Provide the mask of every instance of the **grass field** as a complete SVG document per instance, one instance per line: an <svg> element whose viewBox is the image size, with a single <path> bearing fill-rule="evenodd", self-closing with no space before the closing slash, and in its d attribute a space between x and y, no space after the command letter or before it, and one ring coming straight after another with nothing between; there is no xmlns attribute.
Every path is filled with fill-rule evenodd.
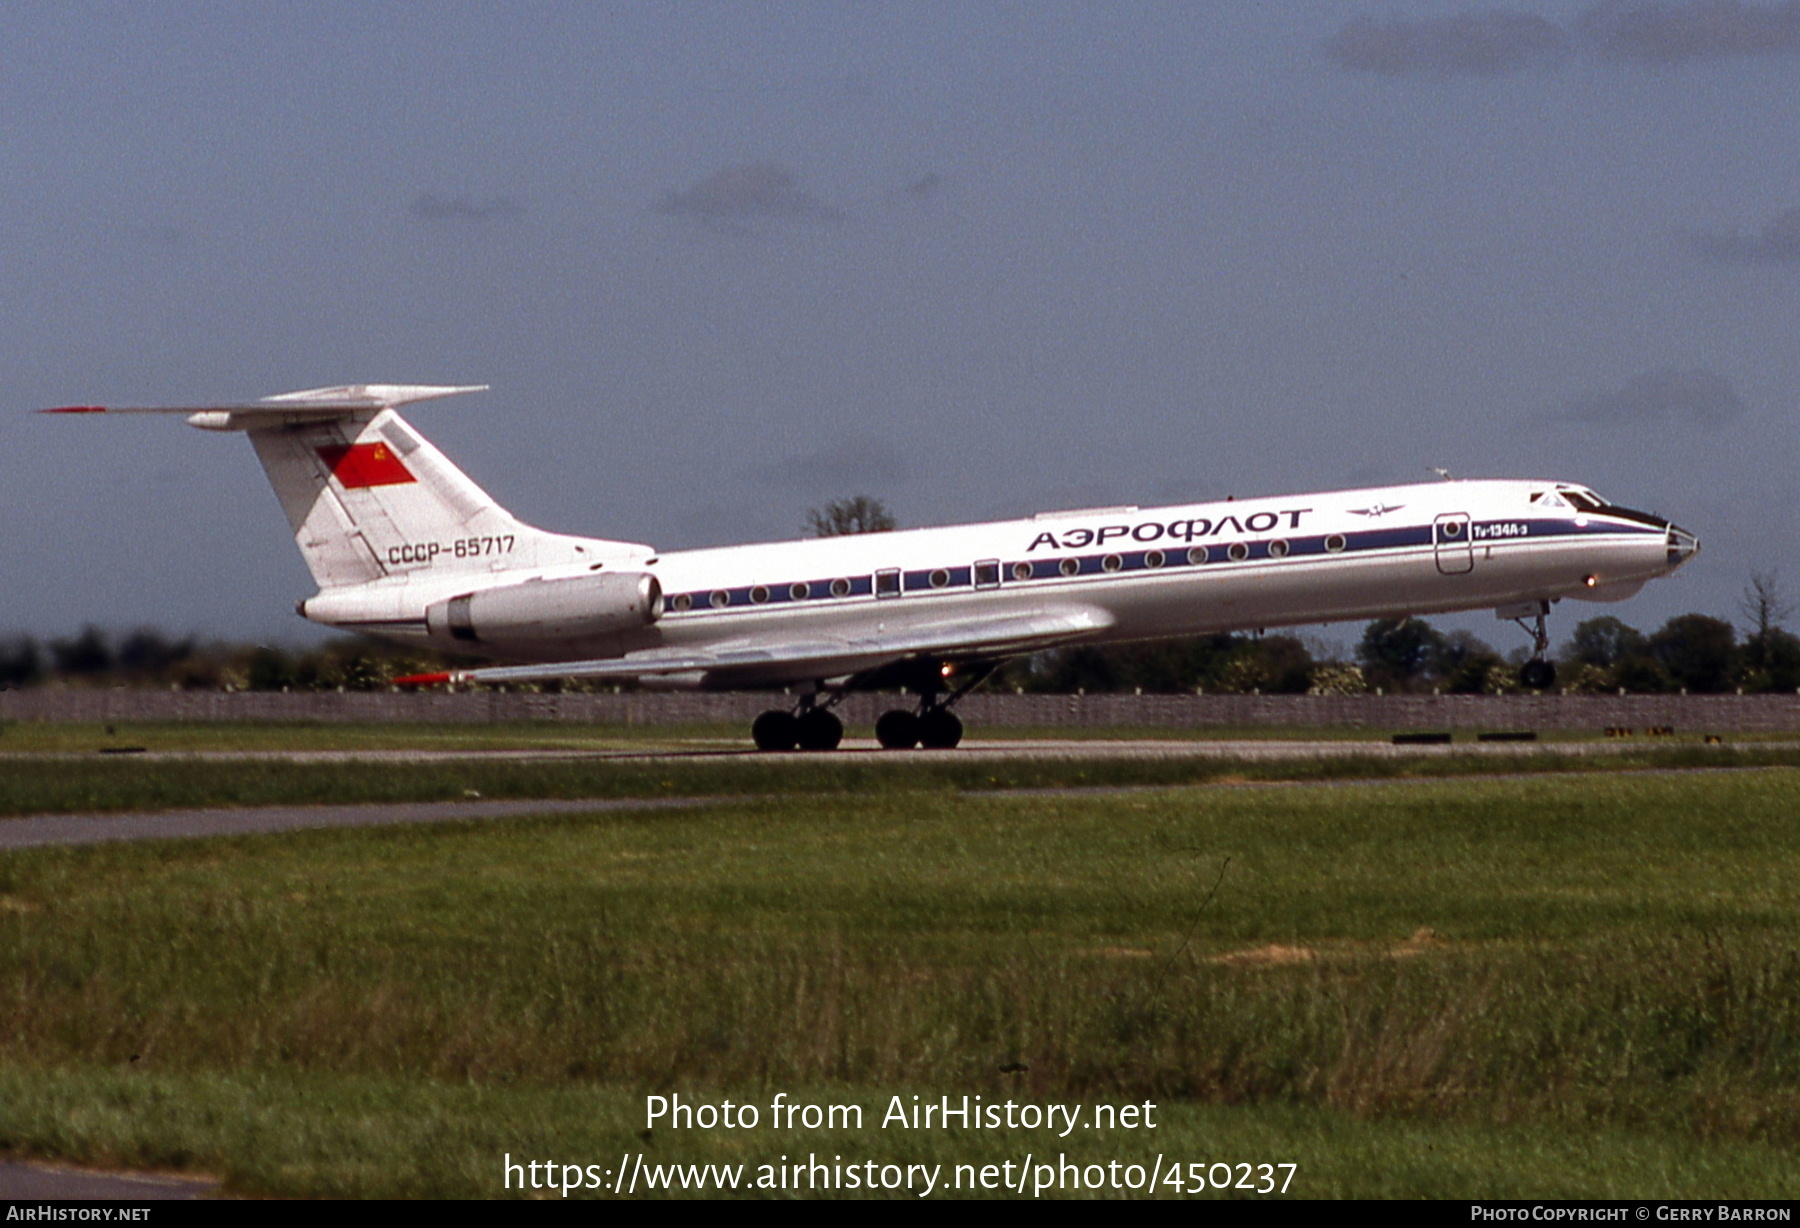
<svg viewBox="0 0 1800 1228"><path fill-rule="evenodd" d="M1343 737L1344 754L1299 760L1232 758L1125 759L1069 755L996 761L958 754L759 755L715 752L742 744L716 742L707 730L545 726L511 731L499 726L207 726L195 724L135 727L13 726L0 760L0 816L243 805L362 803L497 798L600 798L987 791L1028 788L1192 785L1224 780L1283 781L1452 777L1490 773L1601 773L1650 768L1800 766L1800 743L1747 741L1711 746L1694 739L1642 739L1604 755L1533 754L1505 760L1463 754L1379 759L1357 754L1356 738ZM256 756L257 750L410 750L561 749L652 752L673 757L461 758L313 763ZM95 753L102 746L142 746L174 753L167 758ZM182 751L236 750L247 758L184 757ZM283 728L294 731L288 745L280 742Z"/></svg>
<svg viewBox="0 0 1800 1228"><path fill-rule="evenodd" d="M72 1160L215 1171L242 1193L499 1195L502 1155L614 1167L629 1152L653 1162L760 1162L815 1153L886 1162L996 1163L1025 1157L1299 1164L1290 1193L1310 1195L1793 1197L1800 1135L1799 771L1544 775L1261 787L1199 786L1065 797L965 791L953 774L862 779L794 759L756 764L769 795L695 811L40 850L0 855L0 1147ZM891 1095L1158 1107L1157 1131L904 1131L875 1124ZM644 1096L766 1103L775 1095L868 1107L864 1129L653 1130L644 1138Z"/></svg>

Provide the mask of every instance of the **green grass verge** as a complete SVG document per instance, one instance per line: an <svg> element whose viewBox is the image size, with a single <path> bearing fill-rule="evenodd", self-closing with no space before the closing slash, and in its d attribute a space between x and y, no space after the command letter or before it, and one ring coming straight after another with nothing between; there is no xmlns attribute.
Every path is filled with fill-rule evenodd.
<svg viewBox="0 0 1800 1228"><path fill-rule="evenodd" d="M247 1193L497 1193L500 1152L602 1166L633 1144L646 1093L766 1102L777 1091L874 1104L894 1093L1165 1106L1170 1133L1082 1147L1103 1157L1297 1162L1313 1195L1790 1197L1800 1117L1800 770L1686 775L1568 775L1283 789L1174 789L1122 796L1018 797L887 791L777 798L684 812L37 850L0 856L0 1145L21 1153L220 1171ZM850 1158L986 1162L1049 1146L1040 1136L970 1138L869 1128L841 1139L798 1132L654 1131L655 1160L753 1160L832 1146Z"/></svg>
<svg viewBox="0 0 1800 1228"><path fill-rule="evenodd" d="M618 798L702 795L837 794L1202 784L1221 781L1377 780L1499 774L1601 773L1658 768L1800 766L1800 747L1647 744L1622 753L1587 756L1546 753L1499 757L1463 755L1380 758L1347 755L1265 762L1238 758L1147 760L1069 757L989 763L952 753L893 759L880 755L696 756L678 760L463 760L432 762L348 762L319 765L272 759L240 760L0 757L0 816L276 804L335 804L499 798Z"/></svg>

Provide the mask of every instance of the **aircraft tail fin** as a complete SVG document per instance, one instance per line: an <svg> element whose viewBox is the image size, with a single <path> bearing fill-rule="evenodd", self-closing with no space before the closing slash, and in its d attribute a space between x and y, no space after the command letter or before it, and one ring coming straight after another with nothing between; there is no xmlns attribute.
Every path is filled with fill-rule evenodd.
<svg viewBox="0 0 1800 1228"><path fill-rule="evenodd" d="M252 427L247 433L295 533L296 542L321 589L369 582L416 569L482 572L538 565L537 530L520 523L389 408L373 414L299 424Z"/></svg>
<svg viewBox="0 0 1800 1228"><path fill-rule="evenodd" d="M353 385L291 393L242 404L114 409L80 405L44 413L184 413L190 424L206 430L246 432L286 514L306 562L321 590L356 585L411 573L470 575L649 556L650 546L552 534L521 523L411 427L393 407L421 400L483 390L486 386Z"/></svg>

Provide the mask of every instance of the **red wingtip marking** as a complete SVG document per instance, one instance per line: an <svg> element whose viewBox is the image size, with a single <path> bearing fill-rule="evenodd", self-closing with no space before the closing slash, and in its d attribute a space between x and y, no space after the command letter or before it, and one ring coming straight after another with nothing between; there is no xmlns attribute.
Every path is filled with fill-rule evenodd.
<svg viewBox="0 0 1800 1228"><path fill-rule="evenodd" d="M449 672L435 672L399 677L392 679L393 685L404 686L427 686L448 683L454 681L454 675Z"/></svg>
<svg viewBox="0 0 1800 1228"><path fill-rule="evenodd" d="M102 413L106 412L104 407L98 406L68 406L40 410L35 412L47 414L81 414Z"/></svg>

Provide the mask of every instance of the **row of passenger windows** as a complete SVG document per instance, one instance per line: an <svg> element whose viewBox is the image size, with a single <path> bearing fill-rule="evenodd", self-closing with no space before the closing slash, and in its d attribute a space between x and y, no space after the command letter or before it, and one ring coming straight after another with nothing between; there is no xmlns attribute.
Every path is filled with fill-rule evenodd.
<svg viewBox="0 0 1800 1228"><path fill-rule="evenodd" d="M1000 563L989 561L975 564L971 572L977 588L996 587L1001 581ZM901 572L891 570L875 573L873 590L877 596L891 596L901 593ZM926 574L926 583L935 590L951 586L953 571L940 567ZM851 579L836 578L823 588L835 599L850 596L855 589ZM786 588L789 601L804 601L815 595L815 585L797 581ZM1152 570L1161 569L1170 561L1167 552L1153 548L1142 555L1143 567ZM1184 553L1187 564L1207 564L1214 556L1211 547L1193 546ZM1223 557L1237 563L1246 560L1250 553L1250 545L1239 541L1224 548ZM1033 562L1015 562L1010 569L1014 581L1029 581L1037 575ZM1083 560L1065 556L1056 567L1065 578L1080 574ZM670 597L668 605L672 611L685 612L693 608L694 595L684 593ZM721 609L732 605L732 591L719 588L707 598L712 608ZM747 590L750 604L766 604L773 594L769 586L757 585ZM1290 543L1277 538L1267 543L1267 556L1277 559L1289 556ZM1340 554L1348 544L1343 534L1331 534L1322 541L1325 551ZM1115 553L1102 557L1101 568L1110 574L1125 568L1124 556Z"/></svg>

